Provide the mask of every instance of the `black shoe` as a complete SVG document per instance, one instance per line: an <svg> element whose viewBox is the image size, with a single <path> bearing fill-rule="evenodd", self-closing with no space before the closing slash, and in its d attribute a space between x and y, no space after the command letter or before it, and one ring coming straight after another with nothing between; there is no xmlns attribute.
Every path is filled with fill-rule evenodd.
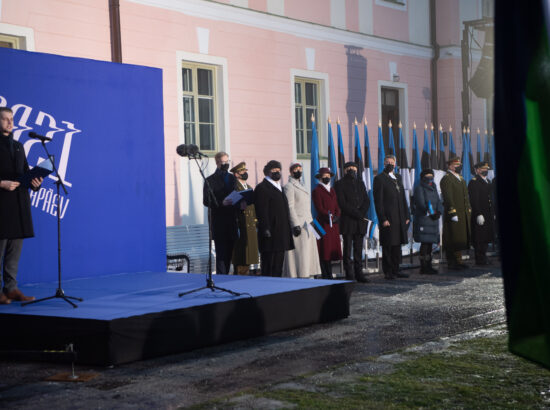
<svg viewBox="0 0 550 410"><path fill-rule="evenodd" d="M384 278L387 280L394 280L395 278L395 276L391 274L384 274Z"/></svg>
<svg viewBox="0 0 550 410"><path fill-rule="evenodd" d="M466 264L462 263L458 263L458 265L459 269L464 270L466 270L470 268L470 266Z"/></svg>
<svg viewBox="0 0 550 410"><path fill-rule="evenodd" d="M448 265L448 269L451 270L461 270L463 269L460 264L456 263L449 263Z"/></svg>
<svg viewBox="0 0 550 410"><path fill-rule="evenodd" d="M408 278L409 276L410 275L405 273L399 272L398 272L394 274L395 277L400 278Z"/></svg>

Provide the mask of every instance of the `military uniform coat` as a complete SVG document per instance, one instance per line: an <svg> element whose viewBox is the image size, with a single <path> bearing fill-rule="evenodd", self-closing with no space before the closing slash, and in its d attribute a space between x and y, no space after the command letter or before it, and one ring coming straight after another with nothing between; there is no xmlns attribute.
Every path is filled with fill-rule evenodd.
<svg viewBox="0 0 550 410"><path fill-rule="evenodd" d="M326 232L317 242L319 255L321 260L327 261L342 260L342 249L340 237L339 223L333 222L332 227L330 226L329 211L333 217L341 218L341 211L338 203L336 191L332 187L330 192L319 183L313 191L312 196L315 209L317 213L317 220Z"/></svg>
<svg viewBox="0 0 550 410"><path fill-rule="evenodd" d="M20 239L34 236L29 193L27 188L20 186L14 190L10 191L0 188L0 239ZM0 135L0 180L8 180L15 181L29 169L24 150L23 145L17 141L13 140L13 135L8 136Z"/></svg>
<svg viewBox="0 0 550 410"><path fill-rule="evenodd" d="M250 204L243 210L238 209L238 239L236 240L234 245L232 261L235 266L246 266L259 263L257 228L256 230L257 222L255 208L255 204ZM238 180L235 185L235 191L242 191L252 187L245 188Z"/></svg>
<svg viewBox="0 0 550 410"><path fill-rule="evenodd" d="M212 216L212 234L215 241L227 239L236 239L238 226L237 219L237 208L234 206L222 206L223 201L234 189L236 179L231 173L222 173L218 168L215 173L207 178L211 188L218 203L218 206L211 204ZM204 206L208 206L208 192L206 182L203 188L203 202ZM227 184L225 179L227 175Z"/></svg>
<svg viewBox="0 0 550 410"><path fill-rule="evenodd" d="M396 179L393 179L387 172L382 172L375 177L373 181L373 192L375 204L379 225L380 244L383 246L395 246L408 243L408 225L405 221L410 220L410 214L405 195L405 191L403 185L401 175L395 173ZM390 221L390 227L383 227L384 221Z"/></svg>
<svg viewBox="0 0 550 410"><path fill-rule="evenodd" d="M299 277L306 278L321 274L320 264L316 238L307 228L308 224L312 222L313 218L311 212L311 197L306 187L294 178L290 177L289 182L284 186L283 190L288 202L290 215L290 227L300 226L301 232L299 236L293 238L295 249L286 252L283 270L283 276L290 277Z"/></svg>
<svg viewBox="0 0 550 410"><path fill-rule="evenodd" d="M357 234L366 235L368 223L365 219L370 205L370 201L364 184L362 180L346 175L335 183L334 188L336 192L339 206L342 212L340 220L340 231L341 235L350 234L354 235Z"/></svg>
<svg viewBox="0 0 550 410"><path fill-rule="evenodd" d="M414 190L413 201L413 237L416 242L425 243L438 243L440 239L440 231L439 229L440 219L434 220L429 215L429 202L434 212L439 212L442 216L444 212L443 205L438 193L435 181L431 184L421 181Z"/></svg>
<svg viewBox="0 0 550 410"><path fill-rule="evenodd" d="M258 232L259 248L260 252L265 252L286 251L294 248L294 245L291 231L289 211L288 203L285 195L270 182L266 178L254 189L256 214L258 219ZM263 234L265 230L269 230L271 234L271 238L265 238Z"/></svg>
<svg viewBox="0 0 550 410"><path fill-rule="evenodd" d="M494 241L494 216L495 216L493 204L493 187L491 182L479 176L477 176L472 179L468 185L468 192L472 211L471 216L472 234L472 238L474 245L478 243L488 243ZM477 217L482 214L485 220L484 225L477 225Z"/></svg>
<svg viewBox="0 0 550 410"><path fill-rule="evenodd" d="M452 172L448 172L441 180L440 185L443 201L444 208L443 223L443 245L456 251L469 249L471 241L471 209L468 192L465 180L460 176L458 179ZM451 221L451 217L458 216L458 222Z"/></svg>

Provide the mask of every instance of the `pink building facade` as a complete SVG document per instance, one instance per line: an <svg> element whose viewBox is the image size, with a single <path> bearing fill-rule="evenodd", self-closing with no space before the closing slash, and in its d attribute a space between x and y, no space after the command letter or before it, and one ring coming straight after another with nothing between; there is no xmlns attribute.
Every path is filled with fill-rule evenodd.
<svg viewBox="0 0 550 410"><path fill-rule="evenodd" d="M321 154L327 162L327 118L332 120L333 133L336 139L336 121L340 119L347 158L352 158L353 122L368 121L372 159L377 157L377 124L388 115L401 121L410 162L413 123L417 124L421 144L424 124L433 120L432 87L437 86L437 120L446 129L453 127L457 149L461 153L460 130L463 119L461 42L463 22L483 18L485 11L484 0L436 0L434 11L429 0L119 0L121 62L162 68L163 76L167 226L201 224L205 222L205 211L202 202L202 182L195 163L176 155L176 146L191 142L211 157L218 151L227 151L234 164L245 160L249 168L250 182L254 185L263 179L262 168L269 159L282 161L285 182L290 163L297 160L304 163L307 175L310 166L308 117L314 112L319 131ZM110 6L118 1L100 0L0 0L0 44L6 46L47 53L109 61L112 57ZM491 128L491 118L486 101L470 94L471 130ZM436 51L433 36L438 49L437 74L432 76L432 64ZM474 68L481 55L479 50L473 50ZM215 169L213 157L207 165L207 173ZM436 25L431 24L430 11L436 15ZM145 129L140 138L149 138Z"/></svg>

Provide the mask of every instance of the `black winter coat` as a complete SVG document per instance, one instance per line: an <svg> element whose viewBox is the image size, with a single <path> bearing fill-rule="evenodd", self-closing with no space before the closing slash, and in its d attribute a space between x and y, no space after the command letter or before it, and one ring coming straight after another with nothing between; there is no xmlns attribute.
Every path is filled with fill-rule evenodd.
<svg viewBox="0 0 550 410"><path fill-rule="evenodd" d="M428 215L429 209L428 200L430 203L434 213L438 212L442 215L444 211L443 205L438 193L435 183L431 185L421 181L414 190L412 205L414 217L413 218L413 237L416 242L425 243L438 243L440 239L440 231L439 229L440 219L434 220Z"/></svg>
<svg viewBox="0 0 550 410"><path fill-rule="evenodd" d="M278 189L270 182L266 178L254 189L256 214L258 221L258 240L260 252L284 251L294 249L294 244L291 231L290 222L290 214L287 199L283 192ZM271 238L263 237L266 230L270 230Z"/></svg>
<svg viewBox="0 0 550 410"><path fill-rule="evenodd" d="M478 243L488 243L494 241L494 219L495 215L493 203L493 186L491 182L483 180L484 179L478 176L473 178L468 185L468 191L470 199L470 203L472 210L471 216L472 220L471 224L472 228L472 239L475 246ZM483 215L485 221L483 225L477 225L477 216Z"/></svg>
<svg viewBox="0 0 550 410"><path fill-rule="evenodd" d="M349 234L358 234L365 235L367 231L367 221L365 220L370 203L370 200L367 194L365 186L362 180L346 175L334 184L334 188L336 192L341 213L339 224L340 234L344 235Z"/></svg>
<svg viewBox="0 0 550 410"><path fill-rule="evenodd" d="M0 239L16 239L34 237L29 194L28 189L20 186L13 191L8 191L0 188ZM29 169L24 150L23 145L17 141L13 140L13 135L8 136L0 135L0 180L8 180L15 181Z"/></svg>
<svg viewBox="0 0 550 410"><path fill-rule="evenodd" d="M214 240L225 238L229 238L236 239L238 235L238 209L234 206L222 206L223 201L234 189L236 178L231 174L227 172L228 181L226 184L224 174L218 168L215 173L208 177L207 180L213 192L218 204L217 206L213 203L211 204L212 216L212 231ZM208 190L205 182L203 189L203 204L208 207Z"/></svg>
<svg viewBox="0 0 550 410"><path fill-rule="evenodd" d="M407 235L408 227L406 220L410 220L410 215L405 196L405 192L400 174L396 174L396 179L391 178L388 173L382 172L375 177L373 183L373 192L376 210L379 223L380 243L383 246L394 246L408 243L408 239ZM390 221L390 227L383 227L383 221Z"/></svg>

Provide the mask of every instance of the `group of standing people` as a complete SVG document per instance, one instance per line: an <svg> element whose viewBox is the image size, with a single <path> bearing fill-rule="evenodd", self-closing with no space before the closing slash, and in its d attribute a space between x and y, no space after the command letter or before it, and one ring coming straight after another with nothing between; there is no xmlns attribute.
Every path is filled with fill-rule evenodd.
<svg viewBox="0 0 550 410"><path fill-rule="evenodd" d="M260 263L261 275L271 276L332 278L332 262L342 260L346 279L361 282L369 282L363 271L363 243L369 224L366 214L371 204L363 180L357 175L358 165L352 161L344 164L344 176L333 184L334 173L328 168L321 168L315 176L319 183L310 194L302 179L303 168L300 163L291 163L288 183L283 186L281 182L282 164L272 159L263 168L264 178L247 198L234 203L229 197L231 192L253 190L247 183L248 174L245 161L229 169L229 155L222 151L215 156L217 168L204 187L203 202L212 212L212 228L216 251L216 273L228 274L232 261L235 274L249 274L249 266ZM469 248L473 238L477 264L487 264L487 244L493 241L494 211L492 201L492 186L487 177L488 163L476 163L476 175L468 186L460 175L460 160L457 156L449 160L447 173L441 181L441 198L434 180L434 170L428 169L422 170L420 182L415 188L410 212L401 176L395 172L395 157L389 154L384 161L384 170L374 178L373 187L374 204L378 218L384 278L390 280L409 276L399 270L402 245L408 243L408 231L412 215L414 240L421 243L419 256L422 274L437 274L432 265L432 246L440 241L439 219L443 217L443 244L450 269L463 269L461 251Z"/></svg>

